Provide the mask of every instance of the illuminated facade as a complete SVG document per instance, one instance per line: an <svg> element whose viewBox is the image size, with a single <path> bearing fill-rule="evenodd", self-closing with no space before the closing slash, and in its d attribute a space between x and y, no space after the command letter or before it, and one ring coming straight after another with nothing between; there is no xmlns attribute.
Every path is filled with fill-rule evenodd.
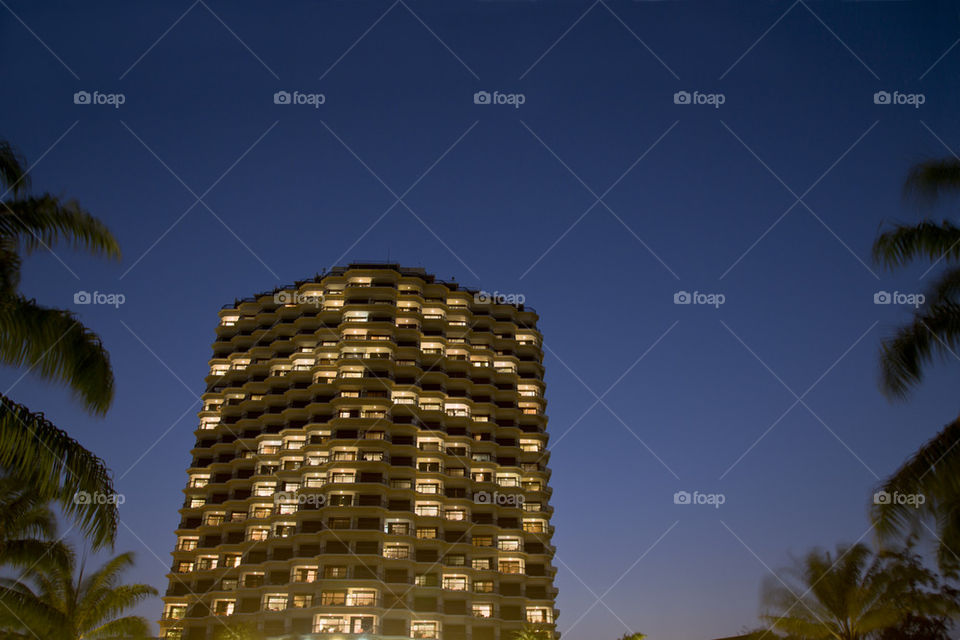
<svg viewBox="0 0 960 640"><path fill-rule="evenodd" d="M222 310L187 483L161 626L161 639L210 640L221 630L245 624L267 637L384 639L509 640L515 631L531 624L553 630L556 616L550 496L541 339L534 310L438 280L421 270L392 265L354 264L290 287L252 297Z"/></svg>

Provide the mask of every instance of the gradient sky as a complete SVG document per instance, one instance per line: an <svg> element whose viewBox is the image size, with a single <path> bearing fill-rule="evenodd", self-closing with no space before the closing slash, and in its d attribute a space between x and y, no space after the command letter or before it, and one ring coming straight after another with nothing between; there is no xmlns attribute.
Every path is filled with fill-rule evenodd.
<svg viewBox="0 0 960 640"><path fill-rule="evenodd" d="M712 639L756 624L760 580L812 546L855 541L868 533L867 508L876 482L956 414L956 363L944 364L906 403L890 404L877 390L879 340L910 315L910 307L873 304L875 291L922 292L932 276L923 267L892 275L870 262L870 243L886 223L919 217L900 194L910 164L960 149L957 82L960 26L957 8L938 2L339 2L33 2L1 0L2 135L29 157L35 188L75 197L116 231L125 254L121 264L90 259L63 246L25 262L22 290L47 305L71 308L105 339L118 377L116 400L106 419L91 419L65 391L12 369L0 369L0 390L53 419L108 462L125 497L117 550L135 550L139 561L128 577L164 588L218 308L237 299L353 260L392 260L490 291L521 293L540 314L546 350L561 629L566 640L614 639L630 628L660 640ZM721 508L673 504L680 490L725 494ZM121 307L73 305L78 290L124 294ZM722 307L673 304L680 290L724 294ZM123 106L73 104L74 92L123 93ZM273 104L279 90L326 96L321 107ZM523 106L473 104L480 90L525 95ZM924 94L922 106L873 103L876 91ZM673 103L677 91L724 94L722 106ZM139 610L154 621L162 609L156 599Z"/></svg>

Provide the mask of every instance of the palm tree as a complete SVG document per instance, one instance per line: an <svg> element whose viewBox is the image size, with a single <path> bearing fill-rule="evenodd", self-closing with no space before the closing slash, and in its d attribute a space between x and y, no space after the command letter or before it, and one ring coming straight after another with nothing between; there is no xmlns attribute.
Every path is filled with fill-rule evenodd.
<svg viewBox="0 0 960 640"><path fill-rule="evenodd" d="M67 549L58 562L45 566L39 565L25 572L25 580L0 579L0 600L4 605L0 610L0 636L11 639L24 640L39 638L46 640L136 640L150 638L150 626L144 618L136 616L121 616L124 612L148 597L157 595L157 591L151 586L143 584L121 584L120 574L133 564L133 554L127 553L114 557L92 574L85 576L82 565L78 570L74 554Z"/></svg>
<svg viewBox="0 0 960 640"><path fill-rule="evenodd" d="M889 269L899 268L921 258L946 265L926 294L926 304L915 312L913 319L883 343L881 351L881 388L890 398L903 399L922 380L927 366L938 360L954 357L960 344L960 236L960 227L947 220L940 223L926 219L915 225L898 225L878 237L873 248L874 258ZM914 496L910 502L891 500L872 505L872 515L881 540L912 537L927 529L939 538L938 559L941 568L960 568L960 560L951 549L960 549L960 446L960 421L959 417L923 446L885 481L881 489L891 496ZM950 159L923 162L911 169L905 184L905 194L925 205L935 204L943 195L960 192L960 160Z"/></svg>
<svg viewBox="0 0 960 640"><path fill-rule="evenodd" d="M226 623L216 628L213 635L214 640L264 640L264 635L258 631L256 625L252 623L241 623L237 624Z"/></svg>
<svg viewBox="0 0 960 640"><path fill-rule="evenodd" d="M904 552L876 555L865 544L838 546L835 555L815 548L784 572L784 577L772 577L765 582L763 593L765 613L761 617L772 630L800 640L864 640L900 626L911 613L919 615L943 615L953 610L955 599L952 591L941 589L934 575L920 565L916 557Z"/></svg>
<svg viewBox="0 0 960 640"><path fill-rule="evenodd" d="M8 476L0 478L0 565L6 566L13 565L25 567L53 559L61 550L60 546L53 542L56 529L56 522L53 514L46 503L38 497L36 493L26 488L17 480Z"/></svg>
<svg viewBox="0 0 960 640"><path fill-rule="evenodd" d="M554 636L550 630L534 625L527 625L521 630L515 631L511 637L514 640L552 640Z"/></svg>
<svg viewBox="0 0 960 640"><path fill-rule="evenodd" d="M25 366L45 379L67 384L91 413L103 415L111 403L114 386L109 358L99 338L67 310L44 307L18 291L23 257L39 250L51 251L51 246L61 241L101 257L120 258L119 244L104 224L73 201L64 201L50 194L28 195L30 181L22 159L7 141L0 140L0 233L0 363L18 367ZM113 495L113 487L108 470L102 461L40 415L0 395L0 465L34 488L42 499L59 499L67 512L77 516L96 546L111 542L116 532L116 507L101 499L82 503L70 499L79 491L94 495Z"/></svg>
<svg viewBox="0 0 960 640"><path fill-rule="evenodd" d="M647 635L642 633L628 633L621 636L620 640L645 640L647 637Z"/></svg>

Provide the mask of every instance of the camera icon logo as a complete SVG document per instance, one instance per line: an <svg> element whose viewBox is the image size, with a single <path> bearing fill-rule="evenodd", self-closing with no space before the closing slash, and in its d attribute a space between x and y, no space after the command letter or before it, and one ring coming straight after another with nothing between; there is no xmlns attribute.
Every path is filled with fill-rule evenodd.
<svg viewBox="0 0 960 640"><path fill-rule="evenodd" d="M882 505L891 504L891 494L885 490L881 490L874 494L873 499L874 504L878 505Z"/></svg>
<svg viewBox="0 0 960 640"><path fill-rule="evenodd" d="M491 494L485 491L481 491L474 494L474 502L477 504L492 504L492 498Z"/></svg>
<svg viewBox="0 0 960 640"><path fill-rule="evenodd" d="M92 500L91 494L85 491L81 490L74 494L73 500L75 504L80 505L86 505L91 504Z"/></svg>
<svg viewBox="0 0 960 640"><path fill-rule="evenodd" d="M680 105L691 104L691 94L686 91L679 91L673 94L673 99L674 103Z"/></svg>
<svg viewBox="0 0 960 640"><path fill-rule="evenodd" d="M84 305L91 304L92 300L92 297L90 293L86 291L79 291L74 293L73 299L75 304L80 305Z"/></svg>
<svg viewBox="0 0 960 640"><path fill-rule="evenodd" d="M886 91L879 91L874 93L873 100L875 104L882 105L891 104L891 94Z"/></svg>
<svg viewBox="0 0 960 640"><path fill-rule="evenodd" d="M486 91L478 91L473 95L474 104L482 105L491 104L491 94Z"/></svg>
<svg viewBox="0 0 960 640"><path fill-rule="evenodd" d="M890 293L886 291L879 291L874 294L873 298L874 304L883 305L887 305L892 303L892 297Z"/></svg>
<svg viewBox="0 0 960 640"><path fill-rule="evenodd" d="M91 95L89 92L81 90L82 91L75 92L73 96L73 100L75 104L82 105L91 104Z"/></svg>
<svg viewBox="0 0 960 640"><path fill-rule="evenodd" d="M686 291L679 291L675 292L673 298L674 304L679 304L686 305L692 303L692 297L690 293Z"/></svg>
<svg viewBox="0 0 960 640"><path fill-rule="evenodd" d="M479 304L486 304L492 302L492 297L488 292L484 291L480 291L474 294L474 301Z"/></svg>
<svg viewBox="0 0 960 640"><path fill-rule="evenodd" d="M280 90L282 91L275 92L273 98L274 103L279 105L290 104L291 102L291 95L289 92Z"/></svg>
<svg viewBox="0 0 960 640"><path fill-rule="evenodd" d="M684 505L691 504L691 494L686 491L679 491L673 494L673 500L674 504L680 505Z"/></svg>
<svg viewBox="0 0 960 640"><path fill-rule="evenodd" d="M274 303L283 305L295 303L295 294L291 292L287 291L281 291L274 294Z"/></svg>

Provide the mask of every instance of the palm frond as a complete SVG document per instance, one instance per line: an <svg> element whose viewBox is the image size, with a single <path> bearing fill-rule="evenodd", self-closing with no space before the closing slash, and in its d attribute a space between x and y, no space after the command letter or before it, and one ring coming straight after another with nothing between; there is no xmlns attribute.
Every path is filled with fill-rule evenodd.
<svg viewBox="0 0 960 640"><path fill-rule="evenodd" d="M152 638L149 623L143 617L128 616L130 617L119 618L106 623L84 634L84 640L146 640Z"/></svg>
<svg viewBox="0 0 960 640"><path fill-rule="evenodd" d="M134 553L128 552L113 557L93 573L84 578L83 582L78 586L81 591L92 593L98 593L102 591L108 591L117 584L121 573L127 569L133 566Z"/></svg>
<svg viewBox="0 0 960 640"><path fill-rule="evenodd" d="M874 260L888 268L900 267L918 258L923 258L935 261L939 259L956 260L960 255L960 228L945 220L940 224L927 220L915 225L897 225L891 230L884 232L875 240L872 251Z"/></svg>
<svg viewBox="0 0 960 640"><path fill-rule="evenodd" d="M916 312L911 323L900 328L894 335L883 342L881 349L880 367L881 373L881 389L890 398L902 398L923 379L925 365L935 360L954 356L960 343L960 304L945 301L923 307Z"/></svg>
<svg viewBox="0 0 960 640"><path fill-rule="evenodd" d="M39 414L34 414L26 408L0 395L0 465L28 484L44 499L58 499L67 514L77 519L82 529L90 536L95 547L110 544L115 538L118 518L116 505L108 500L79 500L77 496L115 496L112 478L104 462Z"/></svg>
<svg viewBox="0 0 960 640"><path fill-rule="evenodd" d="M54 196L45 194L35 197L24 197L0 203L0 236L17 238L28 253L41 249L48 249L60 241L66 241L75 248L88 250L91 254L118 259L122 256L118 242L105 224L85 210L74 200L62 201Z"/></svg>
<svg viewBox="0 0 960 640"><path fill-rule="evenodd" d="M6 140L0 140L0 185L3 189L17 195L28 191L30 186L30 179L25 169L26 162L16 149Z"/></svg>
<svg viewBox="0 0 960 640"><path fill-rule="evenodd" d="M924 204L933 204L943 196L960 191L960 161L955 158L945 158L925 161L917 164L910 169L904 184L904 193L905 197L918 200Z"/></svg>
<svg viewBox="0 0 960 640"><path fill-rule="evenodd" d="M78 395L89 409L98 414L105 413L113 398L114 380L109 357L98 336L84 326L76 316L66 310L45 308L21 296L0 300L0 362L13 366L27 366L32 368L42 377L64 382Z"/></svg>
<svg viewBox="0 0 960 640"><path fill-rule="evenodd" d="M157 589L145 584L133 584L129 585L118 585L96 592L84 591L85 596L81 604L78 619L81 626L88 628L99 625L104 621L114 619L130 608L134 607L145 599L158 595Z"/></svg>
<svg viewBox="0 0 960 640"><path fill-rule="evenodd" d="M954 557L951 549L960 549L960 456L960 419L956 419L921 447L884 482L880 489L891 497L898 493L902 495L922 496L922 504L917 505L918 499L911 502L884 501L871 507L871 516L881 539L887 541L925 534L926 526L934 525L940 539L941 566L959 566L960 558Z"/></svg>
<svg viewBox="0 0 960 640"><path fill-rule="evenodd" d="M22 258L19 254L17 245L12 238L0 237L0 299L5 299L15 296L20 283L21 275Z"/></svg>
<svg viewBox="0 0 960 640"><path fill-rule="evenodd" d="M16 630L25 630L43 638L51 636L50 630L63 626L63 614L21 585L16 585L12 587L0 587L0 628Z"/></svg>

